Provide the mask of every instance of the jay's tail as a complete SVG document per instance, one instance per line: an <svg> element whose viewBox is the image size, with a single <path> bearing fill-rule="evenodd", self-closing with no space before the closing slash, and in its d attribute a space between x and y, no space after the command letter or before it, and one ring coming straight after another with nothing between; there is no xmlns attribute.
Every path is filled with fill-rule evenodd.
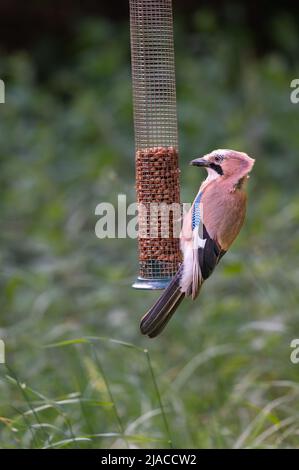
<svg viewBox="0 0 299 470"><path fill-rule="evenodd" d="M183 267L182 264L175 276L162 294L148 312L141 318L140 329L143 335L147 335L152 338L161 333L185 296L185 293L181 292L180 282Z"/></svg>

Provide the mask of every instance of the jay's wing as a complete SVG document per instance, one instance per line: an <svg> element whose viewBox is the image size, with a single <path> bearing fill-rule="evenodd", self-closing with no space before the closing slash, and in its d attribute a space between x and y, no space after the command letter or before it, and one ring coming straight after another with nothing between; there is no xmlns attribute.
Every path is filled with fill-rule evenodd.
<svg viewBox="0 0 299 470"><path fill-rule="evenodd" d="M226 251L222 249L217 242L217 241L211 238L204 225L203 224L202 237L200 237L198 242L199 235L197 230L193 230L193 246L192 250L193 254L192 259L192 282L186 292L187 296L191 295L194 300L199 293L202 284L212 273L214 269Z"/></svg>
<svg viewBox="0 0 299 470"><path fill-rule="evenodd" d="M199 292L202 284L211 274L221 258L225 254L225 250L222 249L216 239L210 235L204 223L202 215L203 209L201 201L204 192L200 191L195 199L191 209L184 221L182 233L182 247L184 255L184 271L181 285L183 292L195 299Z"/></svg>
<svg viewBox="0 0 299 470"><path fill-rule="evenodd" d="M205 280L209 277L220 260L226 251L222 249L218 244L216 240L212 239L209 235L206 229L205 225L203 225L203 240L205 240L203 247L199 247L197 251L198 259L199 266L203 280Z"/></svg>

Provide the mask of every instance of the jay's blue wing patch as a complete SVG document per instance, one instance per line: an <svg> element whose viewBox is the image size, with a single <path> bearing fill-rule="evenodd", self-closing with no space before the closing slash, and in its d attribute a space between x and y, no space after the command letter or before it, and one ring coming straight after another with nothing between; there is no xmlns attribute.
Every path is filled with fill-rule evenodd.
<svg viewBox="0 0 299 470"><path fill-rule="evenodd" d="M202 192L200 192L197 196L194 202L192 213L192 231L200 225L201 219L200 203L202 195Z"/></svg>

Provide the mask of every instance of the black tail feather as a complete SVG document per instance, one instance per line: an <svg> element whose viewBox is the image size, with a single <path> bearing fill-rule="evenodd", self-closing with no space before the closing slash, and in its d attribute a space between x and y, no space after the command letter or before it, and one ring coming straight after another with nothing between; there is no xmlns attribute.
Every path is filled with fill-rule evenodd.
<svg viewBox="0 0 299 470"><path fill-rule="evenodd" d="M182 271L182 265L177 273L165 290L153 306L144 316L141 320L140 327L142 334L148 335L150 337L154 337L161 333L183 299L185 294L181 292L180 286L180 282Z"/></svg>

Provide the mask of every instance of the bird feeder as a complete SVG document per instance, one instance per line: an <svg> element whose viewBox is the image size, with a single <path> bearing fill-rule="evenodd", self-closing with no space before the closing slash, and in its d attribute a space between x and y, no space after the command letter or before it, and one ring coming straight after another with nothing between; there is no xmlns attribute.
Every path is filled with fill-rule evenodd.
<svg viewBox="0 0 299 470"><path fill-rule="evenodd" d="M153 237L149 220L150 208L154 205L180 203L179 171L178 162L178 138L173 29L172 0L130 0L130 20L132 75L135 142L136 182L136 190L138 206L138 219L139 275L132 287L150 289L163 289L176 272L181 259L178 237L175 237L173 231L174 215L170 213L169 222L169 236L165 237L160 233L163 222L163 213L159 212L156 218L150 219L156 224L157 232Z"/></svg>

